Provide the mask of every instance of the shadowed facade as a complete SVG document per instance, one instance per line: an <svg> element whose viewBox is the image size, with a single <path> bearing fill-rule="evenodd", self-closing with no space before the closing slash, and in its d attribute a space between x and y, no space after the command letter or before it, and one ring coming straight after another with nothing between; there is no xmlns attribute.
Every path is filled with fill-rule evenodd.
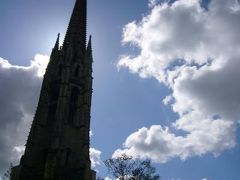
<svg viewBox="0 0 240 180"><path fill-rule="evenodd" d="M92 86L92 64L93 60L92 55L91 36L86 47L87 7L87 0L76 0L75 6L72 15L62 47L59 47L59 34L50 57L50 61L46 70L44 77L38 105L28 138L24 155L21 157L20 165L13 168L10 180L90 180L95 179L95 172L91 170L91 166L89 154L89 141L90 119L91 108Z"/></svg>

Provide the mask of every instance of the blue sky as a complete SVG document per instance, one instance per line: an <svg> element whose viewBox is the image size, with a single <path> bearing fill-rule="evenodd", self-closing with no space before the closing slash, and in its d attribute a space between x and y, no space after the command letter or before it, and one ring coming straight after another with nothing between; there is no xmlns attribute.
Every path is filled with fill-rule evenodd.
<svg viewBox="0 0 240 180"><path fill-rule="evenodd" d="M104 2L96 0L88 0L88 33L93 35L94 79L91 128L93 133L91 146L101 152L101 160L107 159L118 152L125 152L131 155L152 158L157 169L163 180L219 180L239 180L240 176L238 167L240 162L239 131L239 112L240 101L238 94L240 89L238 75L240 44L238 33L240 28L240 8L239 1L231 0L214 0L201 2L197 0L181 0L163 4L157 0L150 8L148 0L123 0L119 1L105 0ZM13 1L1 0L0 5L0 59L9 61L1 61L0 78L1 83L8 83L0 91L1 96L0 112L4 112L0 119L2 132L7 129L6 134L0 133L0 149L4 149L1 154L7 153L7 148L13 148L15 152L20 153L21 149L15 148L23 145L28 129L24 125L29 124L38 98L25 101L17 95L30 99L39 92L41 78L33 75L36 69L41 69L41 64L30 64L31 60L38 63L47 59L40 55L49 55L59 31L63 40L75 0L28 0L24 1L18 0ZM11 123L7 119L15 112L22 117L27 117L28 121ZM101 162L96 168L102 178L109 175ZM8 161L16 161L16 157L7 159L0 155L2 162L0 171L4 170ZM12 140L16 134L21 137L17 143ZM8 107L4 103L12 100L15 104ZM15 78L23 75L25 79L21 82ZM182 59L184 64L178 64L176 59ZM13 142L17 144L11 146L6 142ZM10 108L17 108L11 114ZM24 110L16 110L22 106ZM32 74L32 79L26 76Z"/></svg>

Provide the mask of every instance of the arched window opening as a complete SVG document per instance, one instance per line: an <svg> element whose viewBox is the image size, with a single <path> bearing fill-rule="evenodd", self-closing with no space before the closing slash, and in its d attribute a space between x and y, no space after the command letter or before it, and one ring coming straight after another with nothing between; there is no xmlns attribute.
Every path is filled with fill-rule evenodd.
<svg viewBox="0 0 240 180"><path fill-rule="evenodd" d="M52 86L50 93L49 109L48 110L48 121L51 122L55 120L55 116L57 108L57 103L59 95L60 89L61 88L57 85L52 85L51 88Z"/></svg>
<svg viewBox="0 0 240 180"><path fill-rule="evenodd" d="M58 99L60 88L59 86L52 86L52 88L50 98L51 101L56 101Z"/></svg>
<svg viewBox="0 0 240 180"><path fill-rule="evenodd" d="M46 165L48 153L48 151L49 150L46 149L42 150L42 156L43 164Z"/></svg>
<svg viewBox="0 0 240 180"><path fill-rule="evenodd" d="M70 154L71 153L69 148L68 150L67 148L66 153L65 166L68 167L69 166Z"/></svg>
<svg viewBox="0 0 240 180"><path fill-rule="evenodd" d="M75 77L78 77L79 75L79 71L80 69L78 65L75 69L74 74Z"/></svg>
<svg viewBox="0 0 240 180"><path fill-rule="evenodd" d="M71 124L73 123L76 115L77 114L78 102L79 93L79 89L75 87L75 88L72 89L70 99L70 106L68 123Z"/></svg>
<svg viewBox="0 0 240 180"><path fill-rule="evenodd" d="M63 65L61 63L59 66L58 73L58 77L61 77L62 75L63 69Z"/></svg>
<svg viewBox="0 0 240 180"><path fill-rule="evenodd" d="M48 121L51 122L55 120L55 116L57 107L57 103L53 103L55 104L51 104L49 107L48 116Z"/></svg>

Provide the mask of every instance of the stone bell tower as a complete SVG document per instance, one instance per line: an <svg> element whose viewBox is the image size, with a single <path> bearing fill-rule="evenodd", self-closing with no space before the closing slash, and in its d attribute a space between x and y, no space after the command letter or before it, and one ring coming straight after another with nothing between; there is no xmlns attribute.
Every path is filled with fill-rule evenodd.
<svg viewBox="0 0 240 180"><path fill-rule="evenodd" d="M19 166L14 167L11 176L11 180L90 180L95 179L95 172L91 170L89 151L89 141L90 119L92 88L92 57L91 36L87 45L86 44L87 0L76 0L75 6L71 18L64 41L63 45L59 48L59 34L50 57L50 61L46 70L44 77L38 105L28 138L24 155L22 157Z"/></svg>

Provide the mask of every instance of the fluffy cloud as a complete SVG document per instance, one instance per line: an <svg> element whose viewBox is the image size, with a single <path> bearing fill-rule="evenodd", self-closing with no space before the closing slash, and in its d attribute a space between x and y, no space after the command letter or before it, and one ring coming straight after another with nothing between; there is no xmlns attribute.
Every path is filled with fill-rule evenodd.
<svg viewBox="0 0 240 180"><path fill-rule="evenodd" d="M104 180L114 180L108 177L105 177Z"/></svg>
<svg viewBox="0 0 240 180"><path fill-rule="evenodd" d="M134 156L151 158L158 162L166 162L172 158L178 157L184 159L194 156L200 156L208 153L212 153L217 156L222 152L235 146L236 142L236 131L240 117L240 97L238 92L240 91L240 40L239 36L240 22L240 5L239 1L233 0L212 0L207 9L209 10L204 9L200 0L179 0L172 3L156 3L152 8L150 14L143 18L141 22L131 22L124 27L123 34L123 44L129 43L135 46L141 50L138 55L125 55L120 58L118 65L120 67L126 67L133 73L138 73L141 78L153 77L168 87L172 93L163 100L164 105L171 105L174 112L179 115L179 119L172 123L170 128L158 125L154 125L149 128L142 128L128 137L124 144L124 149L120 149L115 152L114 156L124 152ZM174 132L178 129L183 135L176 135Z"/></svg>
<svg viewBox="0 0 240 180"><path fill-rule="evenodd" d="M101 151L98 150L94 148L90 148L90 154L91 164L92 168L94 168L98 165L100 165L101 161L101 156L100 158L101 154Z"/></svg>
<svg viewBox="0 0 240 180"><path fill-rule="evenodd" d="M37 100L39 95L40 87L42 79L42 73L46 66L44 66L44 61L48 62L48 57L41 55L36 55L34 59L28 67L20 66L16 66L11 64L6 60L0 58L0 82L1 86L0 95L0 112L1 116L0 123L0 170L1 171L12 163L14 163L19 160L19 158L23 152L24 148L23 148L30 126L32 120L33 114L36 108Z"/></svg>

